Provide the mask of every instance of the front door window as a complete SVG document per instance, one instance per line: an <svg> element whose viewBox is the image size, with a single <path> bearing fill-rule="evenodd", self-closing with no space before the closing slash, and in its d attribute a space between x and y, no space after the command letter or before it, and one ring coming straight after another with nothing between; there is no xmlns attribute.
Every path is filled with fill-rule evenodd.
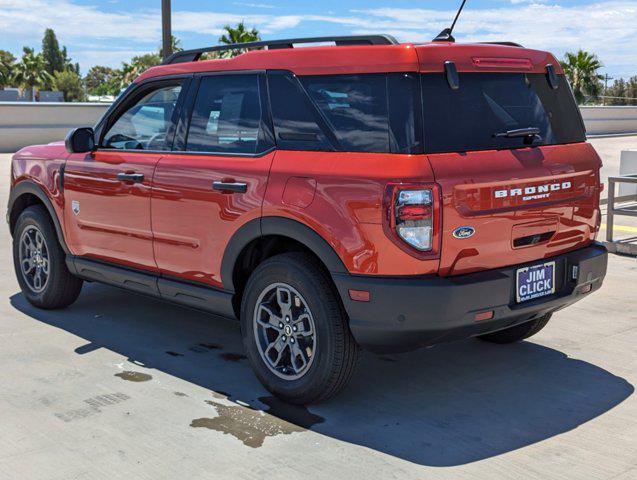
<svg viewBox="0 0 637 480"><path fill-rule="evenodd" d="M141 99L122 114L119 118L109 129L104 137L103 147L111 149L136 150L149 150L153 151L169 149L167 145L166 139L173 117L181 89L181 85L173 85L158 89L144 95Z"/></svg>

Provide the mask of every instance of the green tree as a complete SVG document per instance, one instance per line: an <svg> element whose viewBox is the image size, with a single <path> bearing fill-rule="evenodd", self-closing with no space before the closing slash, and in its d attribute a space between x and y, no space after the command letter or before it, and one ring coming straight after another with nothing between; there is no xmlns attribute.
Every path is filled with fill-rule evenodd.
<svg viewBox="0 0 637 480"><path fill-rule="evenodd" d="M0 89L6 86L9 86L10 84L12 69L16 59L10 52L4 50L0 50Z"/></svg>
<svg viewBox="0 0 637 480"><path fill-rule="evenodd" d="M171 50L173 53L182 51L183 49L181 45L181 40L177 37L173 35L171 37ZM161 59L163 56L163 45L159 47L158 54Z"/></svg>
<svg viewBox="0 0 637 480"><path fill-rule="evenodd" d="M607 104L611 105L628 106L637 106L637 76L633 76L627 80L621 78L616 80L613 85L609 87L607 96L612 97L608 99Z"/></svg>
<svg viewBox="0 0 637 480"><path fill-rule="evenodd" d="M12 81L21 88L29 92L29 99L33 102L35 98L34 94L36 88L41 88L51 81L51 75L46 71L44 58L41 53L36 54L32 48L24 47L21 61L14 65L12 75Z"/></svg>
<svg viewBox="0 0 637 480"><path fill-rule="evenodd" d="M219 38L219 43L230 44L243 43L257 41L261 40L259 32L255 27L250 30L247 30L243 21L236 25L236 27L232 27L229 25L224 26L225 33ZM219 55L223 58L228 58L233 57L245 52L245 49L234 49L230 50L224 51Z"/></svg>
<svg viewBox="0 0 637 480"><path fill-rule="evenodd" d="M602 89L602 82L603 76L597 73L602 66L596 55L582 50L575 53L566 53L564 61L561 62L572 88L577 101L580 104L584 103L587 97L594 99L598 98Z"/></svg>
<svg viewBox="0 0 637 480"><path fill-rule="evenodd" d="M48 28L45 31L42 43L42 55L44 59L46 71L53 76L56 72L63 71L66 65L66 49L61 50L57 38L53 29Z"/></svg>
<svg viewBox="0 0 637 480"><path fill-rule="evenodd" d="M78 62L73 63L72 59L68 56L66 46L65 46L63 47L62 48L62 54L64 61L64 70L68 69L72 70L79 75L80 75L80 66Z"/></svg>
<svg viewBox="0 0 637 480"><path fill-rule="evenodd" d="M616 80L615 80L612 86L608 88L606 95L609 97L606 102L607 105L617 106L626 105L627 90L626 85L626 81L621 78Z"/></svg>
<svg viewBox="0 0 637 480"><path fill-rule="evenodd" d="M84 101L86 97L81 77L72 69L66 69L62 71L57 71L53 77L52 86L58 91L63 92L65 101L72 102Z"/></svg>
<svg viewBox="0 0 637 480"><path fill-rule="evenodd" d="M637 106L637 76L633 76L628 80L627 85L627 91L626 96L628 97L627 104L633 106Z"/></svg>
<svg viewBox="0 0 637 480"><path fill-rule="evenodd" d="M84 79L84 85L89 95L117 95L120 90L117 84L118 71L112 68L98 65L90 68Z"/></svg>
<svg viewBox="0 0 637 480"><path fill-rule="evenodd" d="M117 72L116 79L114 83L119 91L125 88L133 82L141 73L154 66L161 64L161 56L155 52L133 57L130 63L122 63L122 67Z"/></svg>
<svg viewBox="0 0 637 480"><path fill-rule="evenodd" d="M131 65L141 74L146 70L150 68L155 66L160 65L162 60L160 54L151 53L133 57L131 61Z"/></svg>

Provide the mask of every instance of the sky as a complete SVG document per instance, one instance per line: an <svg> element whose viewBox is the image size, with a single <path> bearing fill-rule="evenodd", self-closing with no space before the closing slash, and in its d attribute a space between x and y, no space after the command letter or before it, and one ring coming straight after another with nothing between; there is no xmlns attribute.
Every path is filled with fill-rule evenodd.
<svg viewBox="0 0 637 480"><path fill-rule="evenodd" d="M173 32L181 41L184 49L216 44L225 23L234 24L242 20L259 29L264 39L310 36L379 33L392 34L402 41L429 41L452 20L460 0L315 0L311 1L293 0L173 0ZM581 48L596 53L604 65L603 72L616 78L637 75L637 0L469 0L454 33L458 41L515 41L527 47L548 50L561 57L566 52ZM80 63L83 73L96 64L117 67L135 55L158 50L161 40L161 0L0 0L0 49L10 50L18 57L24 45L40 48L43 32L48 26L54 29L61 44L66 45L70 56Z"/></svg>

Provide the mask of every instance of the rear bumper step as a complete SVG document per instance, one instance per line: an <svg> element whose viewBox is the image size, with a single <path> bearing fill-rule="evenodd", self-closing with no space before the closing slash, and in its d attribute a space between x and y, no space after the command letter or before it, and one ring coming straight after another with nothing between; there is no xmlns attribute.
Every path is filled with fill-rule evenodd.
<svg viewBox="0 0 637 480"><path fill-rule="evenodd" d="M350 328L357 342L366 349L385 352L409 351L421 347L489 333L522 323L573 304L601 287L607 269L607 249L600 244L595 243L588 247L554 257L541 259L530 263L453 277L424 276L418 277L372 277L343 274L332 274L350 320ZM516 300L515 277L517 269L551 261L556 263L556 292L552 295L518 304ZM369 291L370 302L350 300L349 290ZM493 311L493 317L487 320L476 321L476 314Z"/></svg>

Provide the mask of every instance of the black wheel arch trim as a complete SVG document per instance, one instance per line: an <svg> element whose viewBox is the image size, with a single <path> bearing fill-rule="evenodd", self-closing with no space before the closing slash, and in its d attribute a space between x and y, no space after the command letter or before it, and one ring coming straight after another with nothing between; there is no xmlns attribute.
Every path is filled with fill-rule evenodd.
<svg viewBox="0 0 637 480"><path fill-rule="evenodd" d="M251 220L241 227L230 239L223 256L221 268L221 277L224 290L235 291L233 275L236 263L244 249L253 241L265 236L276 235L290 238L302 244L317 255L331 273L347 273L347 269L338 255L329 243L319 234L315 230L300 222L286 217L268 216Z"/></svg>
<svg viewBox="0 0 637 480"><path fill-rule="evenodd" d="M31 180L23 180L12 188L9 199L7 213L7 218L12 236L14 225L11 224L11 217L16 201L22 196L26 194L31 194L37 197L43 203L49 214L53 222L58 239L63 250L68 255L70 252L65 241L62 228L56 212L51 201L41 186Z"/></svg>

